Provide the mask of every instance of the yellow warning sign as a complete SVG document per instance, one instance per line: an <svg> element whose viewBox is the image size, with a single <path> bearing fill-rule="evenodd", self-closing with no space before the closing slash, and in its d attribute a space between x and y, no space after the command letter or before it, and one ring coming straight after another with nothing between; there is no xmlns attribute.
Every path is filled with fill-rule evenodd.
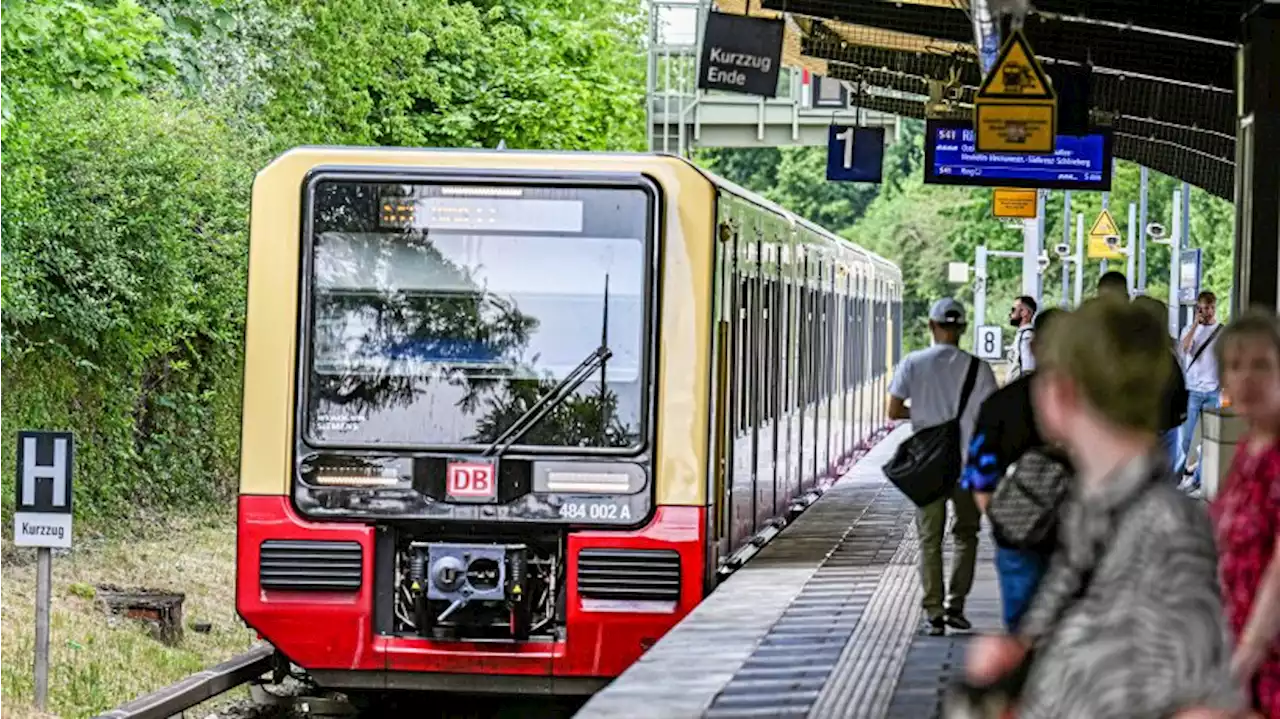
<svg viewBox="0 0 1280 719"><path fill-rule="evenodd" d="M1037 189L997 188L993 192L993 215L998 218L1008 218L1035 219L1037 215Z"/></svg>
<svg viewBox="0 0 1280 719"><path fill-rule="evenodd" d="M1089 259L1123 260L1126 256L1122 251L1122 240L1119 229L1109 211L1104 208L1096 219L1088 233L1088 244L1087 255Z"/></svg>
<svg viewBox="0 0 1280 719"><path fill-rule="evenodd" d="M984 79L975 98L974 117L976 148L977 152L1014 152L1028 154L1053 154L1056 143L1056 95L1048 78L1021 30L1013 32L1003 46L993 66Z"/></svg>
<svg viewBox="0 0 1280 719"><path fill-rule="evenodd" d="M1021 30L1013 32L1004 44L992 68L977 92L977 99L1054 100L1056 96L1049 81Z"/></svg>

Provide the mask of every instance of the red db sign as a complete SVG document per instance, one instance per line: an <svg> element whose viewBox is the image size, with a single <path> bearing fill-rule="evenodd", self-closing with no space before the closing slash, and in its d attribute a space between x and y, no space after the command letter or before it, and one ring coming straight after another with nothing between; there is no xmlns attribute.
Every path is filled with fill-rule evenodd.
<svg viewBox="0 0 1280 719"><path fill-rule="evenodd" d="M495 466L491 464L455 462L448 465L447 476L447 494L452 498L479 499L493 499L496 494L496 487Z"/></svg>

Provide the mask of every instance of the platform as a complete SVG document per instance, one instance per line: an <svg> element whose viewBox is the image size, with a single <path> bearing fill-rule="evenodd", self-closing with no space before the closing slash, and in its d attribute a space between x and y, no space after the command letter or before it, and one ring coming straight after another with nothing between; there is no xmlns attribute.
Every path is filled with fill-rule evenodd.
<svg viewBox="0 0 1280 719"><path fill-rule="evenodd" d="M975 629L934 638L922 634L914 506L883 478L880 468L910 431L905 425L892 432L854 465L851 471L620 677L590 700L576 716L581 719L630 718L838 717L924 719L937 715L942 690L962 661L966 641L979 632L1000 629L999 598L988 531L983 529L974 588L965 607Z"/></svg>

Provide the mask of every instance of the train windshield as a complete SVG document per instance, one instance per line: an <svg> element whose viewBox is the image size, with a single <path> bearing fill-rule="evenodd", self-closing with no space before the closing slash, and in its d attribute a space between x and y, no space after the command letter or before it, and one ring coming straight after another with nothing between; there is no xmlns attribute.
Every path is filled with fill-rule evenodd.
<svg viewBox="0 0 1280 719"><path fill-rule="evenodd" d="M316 184L310 209L309 352L305 406L307 439L316 444L433 447L489 445L603 344L610 350L608 358L569 396L521 434L513 446L627 448L640 444L647 405L646 366L649 198L641 189L602 187L494 186L325 181Z"/></svg>

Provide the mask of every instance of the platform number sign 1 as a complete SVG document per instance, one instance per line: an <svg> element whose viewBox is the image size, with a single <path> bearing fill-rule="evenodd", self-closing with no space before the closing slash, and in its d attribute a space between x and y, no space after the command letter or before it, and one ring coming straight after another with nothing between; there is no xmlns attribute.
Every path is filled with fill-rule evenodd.
<svg viewBox="0 0 1280 719"><path fill-rule="evenodd" d="M828 131L828 151L826 177L827 181L864 182L880 182L882 178L884 138L884 129L831 125Z"/></svg>
<svg viewBox="0 0 1280 719"><path fill-rule="evenodd" d="M986 360L999 360L1002 356L1002 332L999 326L990 325L978 327L975 335L976 355L980 358Z"/></svg>

